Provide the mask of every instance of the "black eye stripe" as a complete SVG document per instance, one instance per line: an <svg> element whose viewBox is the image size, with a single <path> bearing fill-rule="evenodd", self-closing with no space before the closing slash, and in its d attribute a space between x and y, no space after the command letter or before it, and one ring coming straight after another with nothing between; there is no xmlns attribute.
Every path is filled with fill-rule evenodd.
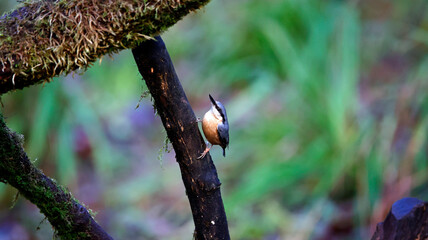
<svg viewBox="0 0 428 240"><path fill-rule="evenodd" d="M215 107L220 114L222 118L223 123L225 120L224 114L223 113L220 107L216 104L215 103Z"/></svg>
<svg viewBox="0 0 428 240"><path fill-rule="evenodd" d="M226 120L226 119L222 110L218 105L217 103L211 95L209 93L209 97L211 101L215 107L217 111L218 111L222 118L222 119L223 124Z"/></svg>

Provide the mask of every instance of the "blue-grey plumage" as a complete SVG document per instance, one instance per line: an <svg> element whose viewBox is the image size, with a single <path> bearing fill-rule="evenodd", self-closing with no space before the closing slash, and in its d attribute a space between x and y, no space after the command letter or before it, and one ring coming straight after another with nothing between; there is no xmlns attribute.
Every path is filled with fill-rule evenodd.
<svg viewBox="0 0 428 240"><path fill-rule="evenodd" d="M222 147L223 151L223 155L225 158L225 148L228 146L229 142L229 126L227 122L227 120L225 124L221 123L218 125L217 130L219 135L220 141L220 146Z"/></svg>
<svg viewBox="0 0 428 240"><path fill-rule="evenodd" d="M213 145L220 145L223 150L223 156L225 156L225 149L229 143L229 127L226 110L224 106L220 102L213 99L211 95L208 95L212 103L212 106L208 112L204 116L202 122L202 127L204 134L207 138L208 142L212 144L211 146L208 146L198 159L203 158Z"/></svg>

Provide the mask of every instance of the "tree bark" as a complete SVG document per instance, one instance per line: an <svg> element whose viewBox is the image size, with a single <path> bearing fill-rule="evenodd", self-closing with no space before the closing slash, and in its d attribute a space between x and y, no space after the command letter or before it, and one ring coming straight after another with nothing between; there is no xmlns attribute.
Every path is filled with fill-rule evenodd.
<svg viewBox="0 0 428 240"><path fill-rule="evenodd" d="M197 121L178 78L169 55L163 41L160 37L156 37L155 40L149 40L142 43L137 47L133 49L133 54L139 70L144 79L153 98L155 107L162 121L176 154L176 159L181 169L182 179L184 183L191 208L195 225L195 239L230 239L228 229L226 216L221 196L220 187L221 184L218 178L216 169L209 153L201 160L197 159L206 147L202 136L199 130Z"/></svg>
<svg viewBox="0 0 428 240"><path fill-rule="evenodd" d="M428 238L428 203L415 198L404 198L397 201L393 204L391 209L384 222L379 223L371 240L403 240L426 239Z"/></svg>
<svg viewBox="0 0 428 240"><path fill-rule="evenodd" d="M14 89L20 89L52 78L62 73L66 74L78 69L86 69L97 59L106 54L110 54L123 49L136 47L139 43L160 33L180 20L183 16L204 6L210 0L105 0L101 1L85 0L41 0L30 2L25 2L23 6L10 13L0 17L0 95Z"/></svg>
<svg viewBox="0 0 428 240"><path fill-rule="evenodd" d="M19 193L36 205L47 218L61 239L73 240L78 239L93 239L97 240L112 239L95 221L91 216L85 207L80 204L65 188L55 182L54 180L47 177L38 169L32 164L22 146L23 142L23 136L13 132L7 127L1 114L0 115L0 181L9 184L19 190Z"/></svg>

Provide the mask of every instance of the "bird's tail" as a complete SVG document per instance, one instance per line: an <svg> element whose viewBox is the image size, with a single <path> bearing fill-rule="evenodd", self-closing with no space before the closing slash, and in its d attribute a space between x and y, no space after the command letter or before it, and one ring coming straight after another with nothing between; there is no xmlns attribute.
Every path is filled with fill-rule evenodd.
<svg viewBox="0 0 428 240"><path fill-rule="evenodd" d="M223 155L225 158L225 148L223 148Z"/></svg>

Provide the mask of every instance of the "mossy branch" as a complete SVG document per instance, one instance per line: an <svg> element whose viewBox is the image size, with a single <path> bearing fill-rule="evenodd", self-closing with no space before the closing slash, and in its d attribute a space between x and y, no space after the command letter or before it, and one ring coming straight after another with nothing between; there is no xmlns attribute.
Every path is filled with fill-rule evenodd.
<svg viewBox="0 0 428 240"><path fill-rule="evenodd" d="M49 81L52 77L79 69L85 70L97 59L106 54L117 52L122 49L133 48L141 42L158 34L174 24L187 14L204 6L209 0L59 0L55 1L39 0L25 2L23 6L0 18L0 94L16 89L21 89L28 86L45 81Z"/></svg>
<svg viewBox="0 0 428 240"><path fill-rule="evenodd" d="M54 180L47 177L38 169L32 164L23 148L23 136L13 132L7 127L1 114L0 115L0 181L9 184L18 189L21 194L37 206L40 210L47 218L61 239L112 239L95 221L91 216L85 207L80 204L66 189L55 182Z"/></svg>

